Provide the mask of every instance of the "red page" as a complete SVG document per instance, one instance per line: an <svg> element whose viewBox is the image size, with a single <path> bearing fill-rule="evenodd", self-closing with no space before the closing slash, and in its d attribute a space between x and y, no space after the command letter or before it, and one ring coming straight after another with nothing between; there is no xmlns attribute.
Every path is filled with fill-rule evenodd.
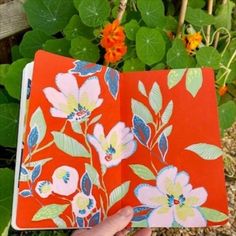
<svg viewBox="0 0 236 236"><path fill-rule="evenodd" d="M134 207L134 217L131 223L132 227L202 227L226 223L227 206L219 131L213 71L209 69L191 69L122 73L110 68L39 51L36 55L27 116L25 136L20 169L18 187L15 193L15 209L13 209L13 227L22 229L77 228L92 227L124 206L129 205Z"/></svg>

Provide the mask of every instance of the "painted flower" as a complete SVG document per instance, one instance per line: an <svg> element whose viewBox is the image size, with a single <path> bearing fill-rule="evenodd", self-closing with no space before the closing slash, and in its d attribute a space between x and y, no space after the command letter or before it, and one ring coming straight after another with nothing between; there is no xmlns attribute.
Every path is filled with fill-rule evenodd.
<svg viewBox="0 0 236 236"><path fill-rule="evenodd" d="M101 94L101 89L99 83L98 78L95 76L88 78L79 89L75 76L71 74L67 73L61 73L56 76L56 84L60 91L56 90L55 88L49 87L43 90L48 100L53 106L50 110L52 116L54 117L65 118L72 122L73 121L77 121L82 122L90 116L91 112L102 104L103 100L99 98L100 92Z"/></svg>
<svg viewBox="0 0 236 236"><path fill-rule="evenodd" d="M201 187L193 189L191 184L189 184L189 176L186 172L182 171L177 174L177 168L172 166L168 166L160 171L157 177L157 185L156 187L146 184L142 184L138 186L135 190L135 194L141 203L145 206L153 209L147 217L149 227L171 227L173 223L177 223L184 227L202 227L208 225L206 220L198 209L207 199L207 193L205 188Z"/></svg>
<svg viewBox="0 0 236 236"><path fill-rule="evenodd" d="M74 193L76 191L78 184L79 177L78 173L76 169L68 166L59 166L54 172L52 176L52 188L53 192L58 194L67 196Z"/></svg>
<svg viewBox="0 0 236 236"><path fill-rule="evenodd" d="M83 218L89 215L95 207L96 206L96 202L93 196L91 195L89 195L89 196L82 192L78 192L74 197L72 201L72 210L76 216L77 217L81 217Z"/></svg>
<svg viewBox="0 0 236 236"><path fill-rule="evenodd" d="M131 156L136 150L137 144L132 133L131 134L130 128L126 127L124 123L122 122L118 122L110 131L106 137L105 135L103 126L100 124L96 124L94 130L94 134L92 135L88 135L87 137L90 143L94 146L97 151L98 152L101 164L102 164L109 168L110 167L118 165L122 160L127 158Z"/></svg>
<svg viewBox="0 0 236 236"><path fill-rule="evenodd" d="M52 194L52 183L48 181L44 180L45 181L39 181L36 186L35 189L36 193L42 198L46 198L50 195Z"/></svg>

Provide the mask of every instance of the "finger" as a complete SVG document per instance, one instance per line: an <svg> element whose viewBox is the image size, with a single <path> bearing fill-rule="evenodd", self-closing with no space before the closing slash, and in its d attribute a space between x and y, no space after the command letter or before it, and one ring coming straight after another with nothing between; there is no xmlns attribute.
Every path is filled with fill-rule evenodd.
<svg viewBox="0 0 236 236"><path fill-rule="evenodd" d="M130 230L124 229L119 232L114 235L116 236L126 236L129 231Z"/></svg>
<svg viewBox="0 0 236 236"><path fill-rule="evenodd" d="M153 231L149 228L144 228L146 229L139 230L137 233L136 232L134 236L151 236L152 232Z"/></svg>
<svg viewBox="0 0 236 236"><path fill-rule="evenodd" d="M128 206L120 210L115 214L111 216L106 219L100 224L91 229L90 233L92 234L90 235L103 236L112 236L118 232L122 230L128 225L131 220L133 216L133 211L132 207Z"/></svg>
<svg viewBox="0 0 236 236"><path fill-rule="evenodd" d="M89 236L88 232L89 234L89 230L85 229L81 229L83 230L77 230L73 232L71 236Z"/></svg>

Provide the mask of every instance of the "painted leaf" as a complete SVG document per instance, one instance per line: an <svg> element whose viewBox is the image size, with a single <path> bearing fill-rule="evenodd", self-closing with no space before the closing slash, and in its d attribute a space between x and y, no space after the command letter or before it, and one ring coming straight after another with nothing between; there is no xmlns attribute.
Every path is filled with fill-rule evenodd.
<svg viewBox="0 0 236 236"><path fill-rule="evenodd" d="M86 171L90 178L92 183L93 184L97 186L100 186L99 176L97 171L94 167L89 164L86 163L85 166Z"/></svg>
<svg viewBox="0 0 236 236"><path fill-rule="evenodd" d="M137 115L139 117L144 120L145 123L151 123L153 120L153 118L148 108L142 103L134 99L132 99L131 102L131 106L133 114Z"/></svg>
<svg viewBox="0 0 236 236"><path fill-rule="evenodd" d="M58 228L62 228L62 229L67 227L66 223L63 219L58 216L59 217L56 217L52 219L54 223L55 223Z"/></svg>
<svg viewBox="0 0 236 236"><path fill-rule="evenodd" d="M94 214L92 216L89 221L89 227L92 227L96 225L100 222L100 211L99 211Z"/></svg>
<svg viewBox="0 0 236 236"><path fill-rule="evenodd" d="M189 91L192 96L195 97L202 86L203 80L202 70L199 68L191 68L187 70L186 77L186 87L187 91Z"/></svg>
<svg viewBox="0 0 236 236"><path fill-rule="evenodd" d="M149 217L148 216L147 214L143 215L134 216L132 219L133 222L138 222L144 220L145 220Z"/></svg>
<svg viewBox="0 0 236 236"><path fill-rule="evenodd" d="M138 227L142 227L143 228L148 227L148 223L146 219L141 221L136 222L132 222L131 225L131 227L135 227L133 228Z"/></svg>
<svg viewBox="0 0 236 236"><path fill-rule="evenodd" d="M36 165L34 168L32 172L31 179L33 183L39 176L40 176L42 168L43 167L39 164L40 165Z"/></svg>
<svg viewBox="0 0 236 236"><path fill-rule="evenodd" d="M100 65L84 61L76 60L73 64L75 65L74 68L70 69L69 72L75 74L79 74L79 76L89 76L101 71L102 69L102 65Z"/></svg>
<svg viewBox="0 0 236 236"><path fill-rule="evenodd" d="M119 89L119 84L120 76L118 71L111 68L107 68L107 70L106 70L104 78L109 90L109 91L115 100L116 100L118 95Z"/></svg>
<svg viewBox="0 0 236 236"><path fill-rule="evenodd" d="M138 213L145 211L153 209L145 206L138 206L133 208L134 214L137 213Z"/></svg>
<svg viewBox="0 0 236 236"><path fill-rule="evenodd" d="M49 204L51 205L46 205L41 208L37 211L33 217L32 221L39 221L47 219L53 219L57 217L65 211L65 209L70 205L68 204L62 204L64 205L56 204Z"/></svg>
<svg viewBox="0 0 236 236"><path fill-rule="evenodd" d="M60 132L53 131L52 134L54 138L54 141L57 147L62 151L74 157L84 157L89 158L91 155L83 145L73 138L67 135Z"/></svg>
<svg viewBox="0 0 236 236"><path fill-rule="evenodd" d="M32 196L32 193L30 189L25 189L20 192L18 193L23 197L28 197Z"/></svg>
<svg viewBox="0 0 236 236"><path fill-rule="evenodd" d="M31 148L35 146L37 142L39 137L39 133L37 127L34 127L30 132L29 136L28 137L27 141L29 148Z"/></svg>
<svg viewBox="0 0 236 236"><path fill-rule="evenodd" d="M161 117L162 122L163 124L167 124L169 121L172 115L173 109L173 101L171 100L167 105Z"/></svg>
<svg viewBox="0 0 236 236"><path fill-rule="evenodd" d="M91 180L88 174L86 172L82 177L81 179L80 186L84 194L86 194L88 196L91 194L92 184Z"/></svg>
<svg viewBox="0 0 236 236"><path fill-rule="evenodd" d="M129 191L130 181L127 181L125 182L119 186L112 190L111 194L110 192L109 201L109 207L111 207L116 203L122 199L128 192Z"/></svg>
<svg viewBox="0 0 236 236"><path fill-rule="evenodd" d="M101 119L102 115L103 114L100 114L96 116L89 122L89 125L93 124L97 122Z"/></svg>
<svg viewBox="0 0 236 236"><path fill-rule="evenodd" d="M22 165L20 168L20 174L24 175L28 175L29 173L27 169Z"/></svg>
<svg viewBox="0 0 236 236"><path fill-rule="evenodd" d="M155 82L152 87L149 95L149 102L151 106L155 113L156 114L161 110L162 106L162 95L158 84Z"/></svg>
<svg viewBox="0 0 236 236"><path fill-rule="evenodd" d="M164 133L167 138L171 133L173 128L173 125L169 125L171 126L168 126L161 132ZM161 137L160 135L159 137Z"/></svg>
<svg viewBox="0 0 236 236"><path fill-rule="evenodd" d="M224 221L228 219L228 216L224 213L217 210L204 207L200 207L198 208L200 212L201 212L205 219L209 220L207 221L216 222L220 222Z"/></svg>
<svg viewBox="0 0 236 236"><path fill-rule="evenodd" d="M188 150L193 152L200 156L202 159L207 160L214 160L220 157L223 153L222 149L217 146L211 144L203 143L198 143L189 146L184 149L187 150Z"/></svg>
<svg viewBox="0 0 236 236"><path fill-rule="evenodd" d="M131 169L132 169L134 173L142 179L147 180L155 180L156 178L155 176L150 169L143 165L137 164L131 164L133 165L129 165Z"/></svg>
<svg viewBox="0 0 236 236"><path fill-rule="evenodd" d="M133 126L132 130L135 136L142 145L147 146L150 136L151 132L150 127L145 123L143 119L142 119L136 115L134 115L133 118Z"/></svg>
<svg viewBox="0 0 236 236"><path fill-rule="evenodd" d="M31 171L26 168L22 165L20 168L20 179L19 177L20 181L25 182L32 180L31 179Z"/></svg>
<svg viewBox="0 0 236 236"><path fill-rule="evenodd" d="M34 127L37 127L38 133L38 139L36 144L39 144L43 139L46 133L46 124L43 113L42 109L39 106L35 111L31 117L30 124L31 131Z"/></svg>
<svg viewBox="0 0 236 236"><path fill-rule="evenodd" d="M174 220L171 226L171 227L176 228L177 228L184 227L175 221Z"/></svg>
<svg viewBox="0 0 236 236"><path fill-rule="evenodd" d="M186 69L172 69L168 74L168 78L167 76L168 82L168 88L170 89L174 87L180 82L183 77L184 73L185 73Z"/></svg>
<svg viewBox="0 0 236 236"><path fill-rule="evenodd" d="M166 155L168 151L168 140L164 133L162 133L160 138L158 142L158 148L161 154L162 160L164 163L165 161Z"/></svg>
<svg viewBox="0 0 236 236"><path fill-rule="evenodd" d="M147 93L144 85L142 81L139 81L138 84L138 89L140 92L142 94L147 97Z"/></svg>
<svg viewBox="0 0 236 236"><path fill-rule="evenodd" d="M76 133L81 134L83 134L82 127L81 129L81 124L77 121L73 121L72 123L71 121L71 126L73 131Z"/></svg>
<svg viewBox="0 0 236 236"><path fill-rule="evenodd" d="M37 165L41 165L42 166L49 161L53 159L54 158L49 157L49 158L42 159L37 161L29 162L28 162L24 165L27 167L35 167Z"/></svg>
<svg viewBox="0 0 236 236"><path fill-rule="evenodd" d="M84 228L85 224L84 219L80 217L76 217L76 221L79 228Z"/></svg>

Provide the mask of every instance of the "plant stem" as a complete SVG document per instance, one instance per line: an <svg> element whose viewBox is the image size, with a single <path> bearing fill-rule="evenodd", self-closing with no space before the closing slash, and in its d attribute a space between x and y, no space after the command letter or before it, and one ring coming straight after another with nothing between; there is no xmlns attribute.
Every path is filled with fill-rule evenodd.
<svg viewBox="0 0 236 236"><path fill-rule="evenodd" d="M206 37L206 46L209 46L210 38L211 29L211 25L209 25L207 26ZM208 0L208 14L211 15L212 15L213 5L213 0Z"/></svg>
<svg viewBox="0 0 236 236"><path fill-rule="evenodd" d="M182 26L183 26L185 18L187 7L188 4L188 0L182 0L180 13L179 18L177 32L177 37L181 37Z"/></svg>
<svg viewBox="0 0 236 236"><path fill-rule="evenodd" d="M119 21L120 23L121 21L126 8L127 2L127 0L120 0L119 8L118 11L117 18Z"/></svg>

